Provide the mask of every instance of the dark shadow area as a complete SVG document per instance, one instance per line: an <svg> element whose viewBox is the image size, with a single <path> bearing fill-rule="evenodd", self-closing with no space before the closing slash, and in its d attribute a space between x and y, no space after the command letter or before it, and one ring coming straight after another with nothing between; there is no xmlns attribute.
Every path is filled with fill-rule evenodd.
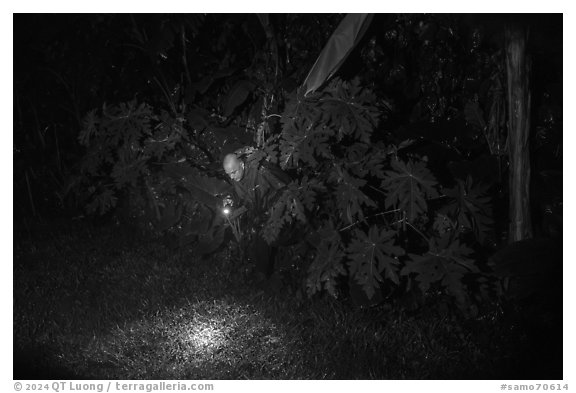
<svg viewBox="0 0 576 393"><path fill-rule="evenodd" d="M77 374L62 364L55 356L54 350L38 346L33 348L14 348L13 363L13 379L18 380L46 380L69 379L75 380L82 379L87 379L85 376Z"/></svg>

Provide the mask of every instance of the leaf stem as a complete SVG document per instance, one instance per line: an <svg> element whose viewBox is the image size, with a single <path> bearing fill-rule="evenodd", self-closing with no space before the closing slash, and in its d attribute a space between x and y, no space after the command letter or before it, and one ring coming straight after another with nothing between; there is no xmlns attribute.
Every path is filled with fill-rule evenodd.
<svg viewBox="0 0 576 393"><path fill-rule="evenodd" d="M424 239L429 244L430 242L428 238L419 230L410 223L404 218L403 220L405 224L406 224L410 227Z"/></svg>
<svg viewBox="0 0 576 393"><path fill-rule="evenodd" d="M357 221L347 226L340 229L338 230L340 231L344 231L370 218L371 218L388 214L394 213L400 211L400 209L393 209L395 210L385 211L387 212L382 212L369 216L361 220L357 220Z"/></svg>

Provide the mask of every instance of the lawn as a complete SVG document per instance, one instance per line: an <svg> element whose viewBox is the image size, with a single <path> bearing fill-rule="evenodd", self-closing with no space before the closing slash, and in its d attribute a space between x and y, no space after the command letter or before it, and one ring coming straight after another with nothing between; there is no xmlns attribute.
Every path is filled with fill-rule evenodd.
<svg viewBox="0 0 576 393"><path fill-rule="evenodd" d="M561 348L551 348L544 333L498 307L488 307L476 318L465 318L449 308L431 307L409 312L405 308L388 304L367 308L354 307L348 300L325 297L310 299L299 297L288 286L279 291L269 283L255 281L249 267L234 260L229 249L224 249L208 258L199 258L190 253L169 249L163 243L111 225L97 225L77 221L64 223L16 227L14 235L14 379L405 379L531 379L562 378Z"/></svg>

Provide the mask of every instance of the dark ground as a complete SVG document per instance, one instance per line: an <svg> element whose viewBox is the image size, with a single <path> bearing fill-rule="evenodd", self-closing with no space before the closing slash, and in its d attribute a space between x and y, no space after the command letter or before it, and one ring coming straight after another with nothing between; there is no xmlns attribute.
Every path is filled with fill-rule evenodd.
<svg viewBox="0 0 576 393"><path fill-rule="evenodd" d="M328 298L303 299L287 285L278 290L271 283L255 283L247 267L231 260L228 248L206 259L167 249L162 243L143 238L112 225L95 225L80 221L33 225L14 225L14 379L562 379L562 336L558 327L560 323L541 314L521 314L514 310L490 305L477 318L465 318L449 308L432 306L412 312L391 304L365 309L354 307L346 300Z"/></svg>

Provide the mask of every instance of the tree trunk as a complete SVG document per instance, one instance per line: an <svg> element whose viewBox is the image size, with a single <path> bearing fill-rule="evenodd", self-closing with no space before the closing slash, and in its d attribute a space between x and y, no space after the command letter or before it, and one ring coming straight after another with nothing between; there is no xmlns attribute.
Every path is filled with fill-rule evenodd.
<svg viewBox="0 0 576 393"><path fill-rule="evenodd" d="M531 107L530 78L530 60L527 53L527 42L528 34L527 29L518 27L508 27L505 33L505 41L507 77L508 111L508 147L510 167L509 172L510 199L509 212L510 221L509 238L510 242L518 241L532 237L532 231L530 207L530 157L529 144Z"/></svg>

